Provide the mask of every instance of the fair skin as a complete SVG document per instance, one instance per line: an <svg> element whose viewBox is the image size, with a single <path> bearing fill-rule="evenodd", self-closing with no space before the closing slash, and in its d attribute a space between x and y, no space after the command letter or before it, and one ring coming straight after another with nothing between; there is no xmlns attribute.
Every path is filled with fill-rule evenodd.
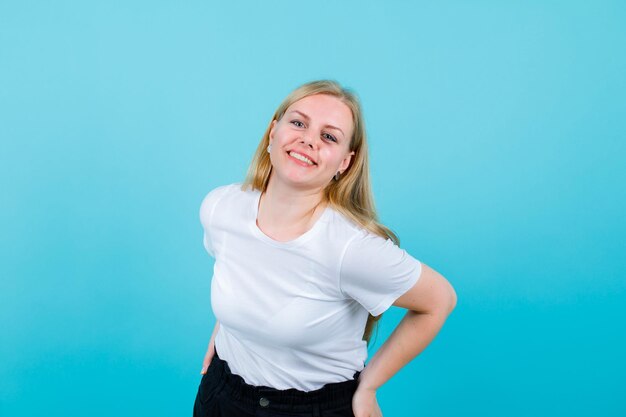
<svg viewBox="0 0 626 417"><path fill-rule="evenodd" d="M354 154L348 147L353 130L351 110L342 102L333 96L319 94L306 97L292 104L286 111L281 120L272 122L270 134L272 170L266 191L260 199L257 224L264 233L278 241L293 240L311 228L323 211L325 188L337 172L343 173L348 167ZM422 262L422 271L419 279L413 287L392 304L408 310L405 316L387 340L374 355L359 377L359 385L351 401L355 417L383 417L376 398L376 390L427 347L442 327L447 317L456 305L456 294L446 278ZM219 326L219 321L215 327L203 362L202 373L206 372L215 352L214 342ZM290 155L291 151L307 156L314 164L303 162Z"/></svg>
<svg viewBox="0 0 626 417"><path fill-rule="evenodd" d="M350 109L338 99L327 95L313 95L304 98L289 106L280 120L272 122L270 133L272 171L266 192L261 196L257 221L258 226L264 233L278 241L288 241L294 239L311 228L323 211L325 204L323 200L324 189L338 171L341 175L349 165L354 152L349 149L352 132L352 115ZM294 152L307 157L313 161L312 165L294 158L289 152Z"/></svg>

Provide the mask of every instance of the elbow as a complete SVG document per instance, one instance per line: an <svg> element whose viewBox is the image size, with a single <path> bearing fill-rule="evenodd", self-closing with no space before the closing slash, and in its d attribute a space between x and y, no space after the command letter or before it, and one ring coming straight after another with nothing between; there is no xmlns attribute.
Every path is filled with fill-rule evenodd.
<svg viewBox="0 0 626 417"><path fill-rule="evenodd" d="M438 300L433 306L427 313L436 315L444 318L450 315L456 306L457 300L457 296L453 289L444 293L442 292L438 298Z"/></svg>
<svg viewBox="0 0 626 417"><path fill-rule="evenodd" d="M448 304L448 314L449 314L453 311L456 306L457 302L457 297L456 293L452 287L450 287L450 292Z"/></svg>

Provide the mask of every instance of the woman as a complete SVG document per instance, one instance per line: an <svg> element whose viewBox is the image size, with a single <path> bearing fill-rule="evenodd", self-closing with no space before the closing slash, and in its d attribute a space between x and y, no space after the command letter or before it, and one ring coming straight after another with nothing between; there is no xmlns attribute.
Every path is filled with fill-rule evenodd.
<svg viewBox="0 0 626 417"><path fill-rule="evenodd" d="M456 295L450 284L438 273L399 248L396 235L377 221L370 185L366 136L359 102L355 96L335 82L323 80L304 84L292 92L277 109L256 151L245 182L216 187L204 198L200 210L205 249L216 259L211 288L211 304L217 320L203 364L202 377L194 408L194 416L313 416L382 417L375 391L427 346L437 333L456 304ZM374 324L391 304L409 310L403 320L366 366L367 348Z"/></svg>

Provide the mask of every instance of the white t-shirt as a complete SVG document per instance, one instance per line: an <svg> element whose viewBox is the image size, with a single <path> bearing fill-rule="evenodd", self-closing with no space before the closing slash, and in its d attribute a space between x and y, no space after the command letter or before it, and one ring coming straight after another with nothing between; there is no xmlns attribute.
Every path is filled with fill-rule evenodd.
<svg viewBox="0 0 626 417"><path fill-rule="evenodd" d="M393 302L416 283L421 273L421 263L391 241L360 227L329 206L310 230L292 241L279 242L264 234L256 224L260 190L241 191L241 182L214 188L201 202L200 219L204 229L204 247L215 260L211 289L211 307L220 325L215 341L217 352L228 364L233 373L241 376L247 384L284 389L295 388L302 391L317 390L325 384L350 380L357 371L362 371L367 357L367 344L362 338L369 312L376 317L390 307Z"/></svg>

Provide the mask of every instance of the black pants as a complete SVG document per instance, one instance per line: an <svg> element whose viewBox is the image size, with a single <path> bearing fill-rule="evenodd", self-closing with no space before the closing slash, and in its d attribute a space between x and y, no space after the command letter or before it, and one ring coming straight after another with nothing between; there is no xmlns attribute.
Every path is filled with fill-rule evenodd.
<svg viewBox="0 0 626 417"><path fill-rule="evenodd" d="M354 417L352 406L352 398L358 384L358 377L361 372L356 372L352 380L336 383L330 383L315 391L306 392L295 389L279 390L264 386L255 386L247 384L241 376L231 373L227 362L218 357L217 350L208 369L201 379L193 410L193 417L318 417Z"/></svg>

